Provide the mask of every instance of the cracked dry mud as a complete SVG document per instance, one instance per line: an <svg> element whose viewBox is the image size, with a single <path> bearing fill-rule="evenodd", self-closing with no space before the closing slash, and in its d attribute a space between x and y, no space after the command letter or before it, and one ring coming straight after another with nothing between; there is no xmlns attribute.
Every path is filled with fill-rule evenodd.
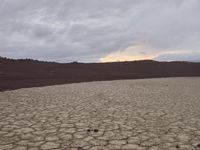
<svg viewBox="0 0 200 150"><path fill-rule="evenodd" d="M104 150L111 149L115 150L119 149L140 150L196 150L200 149L200 78L167 78L163 79L153 79L114 81L83 83L35 88L20 89L14 91L0 92L0 150L46 150L50 149L59 150Z"/></svg>

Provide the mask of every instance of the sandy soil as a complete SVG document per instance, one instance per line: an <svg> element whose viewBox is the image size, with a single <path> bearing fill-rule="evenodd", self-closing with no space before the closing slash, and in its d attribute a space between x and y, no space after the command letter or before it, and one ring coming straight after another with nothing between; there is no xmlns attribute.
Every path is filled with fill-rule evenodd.
<svg viewBox="0 0 200 150"><path fill-rule="evenodd" d="M200 78L172 78L110 81L85 83L81 83L35 88L20 89L14 91L0 92L0 150L9 150L13 149L20 150L45 150L49 149L64 150L80 150L84 149L91 150L123 149L136 150L174 150L178 149L185 150L196 150L200 149Z"/></svg>

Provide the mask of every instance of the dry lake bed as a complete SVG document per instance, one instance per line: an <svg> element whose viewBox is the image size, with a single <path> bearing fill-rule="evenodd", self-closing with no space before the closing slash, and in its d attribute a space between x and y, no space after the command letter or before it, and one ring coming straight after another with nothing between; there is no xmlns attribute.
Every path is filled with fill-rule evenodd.
<svg viewBox="0 0 200 150"><path fill-rule="evenodd" d="M46 150L50 149L59 150L115 150L119 149L130 150L200 150L200 78L196 77L194 78L169 78L151 79L129 80L109 81L71 84L65 85L60 85L37 88L30 88L4 92L0 92L0 150Z"/></svg>

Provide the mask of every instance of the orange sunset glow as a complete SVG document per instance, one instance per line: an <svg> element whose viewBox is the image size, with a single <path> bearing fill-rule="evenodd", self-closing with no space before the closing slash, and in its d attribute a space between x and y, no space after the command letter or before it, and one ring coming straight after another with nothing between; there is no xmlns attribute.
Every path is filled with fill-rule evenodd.
<svg viewBox="0 0 200 150"><path fill-rule="evenodd" d="M153 50L143 45L135 45L137 46L133 46L126 48L128 49L116 51L107 55L106 56L101 58L100 61L101 62L108 62L125 61L130 61L141 60L152 59L158 55L157 53L146 53L143 51L147 50L151 51Z"/></svg>

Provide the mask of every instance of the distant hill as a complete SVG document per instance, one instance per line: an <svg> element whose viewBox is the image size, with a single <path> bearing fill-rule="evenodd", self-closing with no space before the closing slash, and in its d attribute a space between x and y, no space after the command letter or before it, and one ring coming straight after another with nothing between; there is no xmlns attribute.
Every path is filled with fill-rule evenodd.
<svg viewBox="0 0 200 150"><path fill-rule="evenodd" d="M8 63L12 62L16 63L17 61L17 63L22 62L28 62L31 63L29 62L34 63L55 63L57 62L53 62L43 61L37 60L26 58L28 59L15 59L3 57L0 56L0 62L3 63Z"/></svg>
<svg viewBox="0 0 200 150"><path fill-rule="evenodd" d="M151 60L123 62L103 63L78 63L80 62L63 63L49 62L27 59L21 59L17 60L13 59L9 59L0 57L0 91L10 90L15 89L29 87L34 87L50 85L71 83L80 82L98 81L107 80L130 79L152 78L169 77L181 77L200 76L200 63L184 62L159 62Z"/></svg>

